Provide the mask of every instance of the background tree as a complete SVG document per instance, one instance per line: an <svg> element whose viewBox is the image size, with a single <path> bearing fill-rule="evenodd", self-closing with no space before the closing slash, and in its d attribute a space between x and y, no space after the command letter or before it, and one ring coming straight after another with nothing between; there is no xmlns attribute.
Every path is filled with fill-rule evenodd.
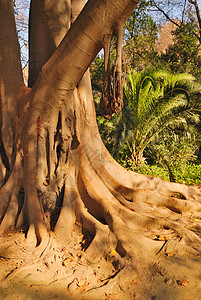
<svg viewBox="0 0 201 300"><path fill-rule="evenodd" d="M149 11L149 6L148 2L143 0L139 4L128 20L125 25L125 44L124 48L127 71L132 70L142 71L147 68L151 68L153 69L156 64L157 67L158 58L159 60L158 53L156 47L158 31L158 27L152 16Z"/></svg>
<svg viewBox="0 0 201 300"><path fill-rule="evenodd" d="M29 2L31 1L25 0L15 0L14 3L14 10L16 23L18 39L20 44L20 47L21 59L23 70L28 64L28 12L30 3Z"/></svg>
<svg viewBox="0 0 201 300"><path fill-rule="evenodd" d="M196 32L193 33L199 42L200 44L201 38L201 18L200 14L199 1L195 0L189 0L181 1L179 0L169 1L151 0L149 1L148 1L151 10L154 11L164 19L169 21L173 23L176 27L181 28L190 20L193 22L197 29Z"/></svg>
<svg viewBox="0 0 201 300"><path fill-rule="evenodd" d="M173 24L174 26L172 33L174 41L167 51L167 55L163 56L162 54L162 65L169 65L172 71L187 72L191 73L199 78L200 60L200 44L201 40L200 35L201 32L200 27L201 23L199 3L197 0L193 1L189 0L183 1L160 1L150 0L149 3L149 8L156 14L162 17L163 22L167 21ZM171 59L173 61L170 63Z"/></svg>
<svg viewBox="0 0 201 300"><path fill-rule="evenodd" d="M161 53L160 62L162 68L168 68L172 72L185 72L193 75L200 80L200 75L201 59L200 52L201 46L198 42L196 37L194 34L197 29L195 26L195 24L190 21L189 22L176 29L172 31L173 41L168 47L164 53Z"/></svg>
<svg viewBox="0 0 201 300"><path fill-rule="evenodd" d="M31 0L29 31L29 52L30 56L29 79L29 89L23 84L19 48L14 19L13 1L0 0L0 43L1 131L0 142L1 166L1 192L0 213L1 218L0 231L1 235L10 228L24 228L28 241L34 240L38 252L43 251L37 256L39 260L51 245L50 240L56 235L70 243L73 238L91 260L96 259L96 263L104 256L106 264L108 249L115 249L116 257L110 260L116 271L109 277L119 282L117 276L122 270L129 280L133 277L133 271L143 274L145 269L150 270L150 258L161 250L161 243L157 244L149 228L165 231L173 229L170 233L171 237L175 237L180 249L185 245L189 249L193 248L195 255L199 255L201 246L199 235L199 228L185 228L191 213L201 215L200 193L199 188L165 182L161 180L129 172L116 163L105 148L100 138L97 127L89 77L88 67L102 47L106 56L104 70L105 74L104 97L107 112L116 111L120 106L122 81L122 53L121 49L122 39L122 26L137 5L137 1L129 0L98 0L89 0L84 7L84 1L48 1ZM117 60L114 78L117 90L112 89L116 97L108 100L106 96L111 83L107 80L109 61L109 46L112 34L117 30ZM183 214L179 221L173 221L172 216L175 212ZM182 243L177 239L178 233L182 238ZM160 215L157 211L160 206ZM145 267L141 268L142 261Z"/></svg>

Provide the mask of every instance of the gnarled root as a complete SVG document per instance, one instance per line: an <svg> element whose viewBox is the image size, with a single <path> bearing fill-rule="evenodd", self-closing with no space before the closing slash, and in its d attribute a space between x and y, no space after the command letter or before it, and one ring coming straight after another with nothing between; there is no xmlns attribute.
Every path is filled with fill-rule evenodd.
<svg viewBox="0 0 201 300"><path fill-rule="evenodd" d="M193 218L200 218L201 204L194 199L180 199L180 194L178 193L179 198L162 195L155 191L140 189L129 188L118 183L105 169L97 159L96 163L92 163L92 159L87 157L81 142L70 158L69 173L65 182L65 190L62 208L54 231L69 240L72 236L72 232L77 225L83 235L83 249L92 257L98 257L104 253L105 258L113 249L117 252L120 258L127 258L131 262L140 273L142 263L149 262L151 257L161 249L161 243L165 243L170 239L182 245L184 244L194 250L195 256L201 252L201 243L200 239L201 231L201 226L197 224L191 228L188 224L193 222ZM164 183L161 179L160 184Z"/></svg>
<svg viewBox="0 0 201 300"><path fill-rule="evenodd" d="M22 212L23 204L24 200L23 181L23 176L20 158L20 157L19 153L16 158L16 162L12 172L6 184L1 188L0 195L1 200L0 203L1 204L0 209L1 218L0 221L1 221L0 226L0 235L1 235L8 229L13 226L14 227L18 224L20 216Z"/></svg>
<svg viewBox="0 0 201 300"><path fill-rule="evenodd" d="M199 188L171 183L152 177L134 173L124 169L116 163L106 150L99 137L92 104L86 109L86 97L82 97L84 90L82 85L73 94L74 100L65 103L54 116L53 128L48 127L45 117L42 121L39 135L35 124L39 113L34 114L35 128L30 126L31 131L29 136L28 145L24 149L24 180L19 179L18 185L14 185L11 177L0 193L5 194L5 202L0 229L2 234L11 224L18 225L27 224L28 230L27 236L29 240L33 239L37 245L41 245L45 248L49 242L49 233L50 229L69 243L75 238L81 243L83 251L89 254L94 260L102 255L106 258L111 251L115 250L120 260L126 261L133 265L137 271L141 272L141 264L150 264L150 257L154 260L155 255L161 251L170 239L182 247L186 245L196 255L200 254L201 248L201 194ZM25 191L23 206L19 206L17 186ZM40 160L36 161L40 153ZM38 184L37 180L43 183ZM41 161L43 156L45 161Z"/></svg>

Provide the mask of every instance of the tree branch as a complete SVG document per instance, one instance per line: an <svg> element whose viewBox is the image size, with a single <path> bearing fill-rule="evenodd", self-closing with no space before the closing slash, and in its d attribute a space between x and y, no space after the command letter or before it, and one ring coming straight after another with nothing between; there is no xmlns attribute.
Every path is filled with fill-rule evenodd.
<svg viewBox="0 0 201 300"><path fill-rule="evenodd" d="M185 12L186 6L186 0L184 1L184 5L182 13L182 21L181 21L183 24Z"/></svg>
<svg viewBox="0 0 201 300"><path fill-rule="evenodd" d="M138 3L138 0L112 0L108 1L100 0L98 2L95 0L89 0L82 11L69 30L61 43L55 52L43 68L40 78L36 83L36 85L40 85L47 97L43 96L43 103L41 109L45 111L45 106L49 103L50 106L54 106L55 102L55 97L59 102L69 90L73 90L80 80L92 61L103 46L103 36L107 34L111 34L117 27L119 23L124 23L134 10ZM55 96L50 98L50 94Z"/></svg>
<svg viewBox="0 0 201 300"><path fill-rule="evenodd" d="M201 20L199 8L197 2L197 0L188 0L189 2L190 3L194 5L196 10L196 14L199 26L198 25L199 29L199 36L198 34L194 32L193 34L199 41L200 43L201 41ZM184 8L182 14L182 20L180 24L179 24L176 22L170 17L169 16L161 7L157 5L155 1L153 3L157 10L161 12L166 18L169 21L175 25L179 28L181 28L181 24L183 23L183 17L185 9L186 0L185 1Z"/></svg>
<svg viewBox="0 0 201 300"><path fill-rule="evenodd" d="M188 0L189 3L193 5L194 5L196 11L197 21L198 19L199 34L198 38L201 43L201 20L200 11L198 5L197 0Z"/></svg>
<svg viewBox="0 0 201 300"><path fill-rule="evenodd" d="M171 19L167 13L154 2L154 6L158 9L156 10L160 11L167 19L168 20L172 23L178 27L180 27L180 25L172 19Z"/></svg>

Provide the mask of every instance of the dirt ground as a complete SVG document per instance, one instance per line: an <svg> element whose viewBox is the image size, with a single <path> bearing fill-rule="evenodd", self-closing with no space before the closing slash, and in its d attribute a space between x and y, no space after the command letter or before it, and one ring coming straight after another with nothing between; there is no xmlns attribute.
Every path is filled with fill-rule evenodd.
<svg viewBox="0 0 201 300"><path fill-rule="evenodd" d="M175 300L190 299L195 300L201 299L201 256L191 250L191 255L184 244L182 248L182 241L177 241L173 239L168 239L158 233L155 241L159 250L150 257L150 265L145 265L141 264L140 276L131 265L128 258L121 258L115 250L109 248L107 253L100 257L92 258L87 256L87 252L82 251L82 247L81 238L77 232L73 238L73 242L65 243L52 235L47 246L43 249L34 246L34 242L28 242L22 232L10 232L0 238L0 299L38 299L101 299L126 300L133 299L154 300L158 299Z"/></svg>

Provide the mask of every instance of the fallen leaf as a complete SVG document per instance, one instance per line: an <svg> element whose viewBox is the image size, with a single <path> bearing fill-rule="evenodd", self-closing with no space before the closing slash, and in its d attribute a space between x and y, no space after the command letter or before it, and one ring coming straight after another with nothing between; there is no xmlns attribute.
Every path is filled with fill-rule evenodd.
<svg viewBox="0 0 201 300"><path fill-rule="evenodd" d="M113 250L109 253L112 255L116 255L117 254L116 250Z"/></svg>
<svg viewBox="0 0 201 300"><path fill-rule="evenodd" d="M159 240L160 241L165 239L160 235L156 235L156 236L155 240Z"/></svg>
<svg viewBox="0 0 201 300"><path fill-rule="evenodd" d="M132 286L133 285L137 284L137 280L135 279L134 278L131 282Z"/></svg>
<svg viewBox="0 0 201 300"><path fill-rule="evenodd" d="M175 253L173 252L167 252L164 254L168 257L172 257L175 256Z"/></svg>
<svg viewBox="0 0 201 300"><path fill-rule="evenodd" d="M186 287L189 283L189 281L185 280L177 280L177 284L180 286L182 286Z"/></svg>
<svg viewBox="0 0 201 300"><path fill-rule="evenodd" d="M169 240L169 236L156 235L156 236L155 240L164 241L165 241Z"/></svg>
<svg viewBox="0 0 201 300"><path fill-rule="evenodd" d="M62 261L62 266L66 266L74 262L74 260L70 257L67 258Z"/></svg>
<svg viewBox="0 0 201 300"><path fill-rule="evenodd" d="M195 222L199 222L201 220L197 219L192 220Z"/></svg>
<svg viewBox="0 0 201 300"><path fill-rule="evenodd" d="M89 282L85 282L85 283L79 286L79 292L82 293L88 288L89 284Z"/></svg>

